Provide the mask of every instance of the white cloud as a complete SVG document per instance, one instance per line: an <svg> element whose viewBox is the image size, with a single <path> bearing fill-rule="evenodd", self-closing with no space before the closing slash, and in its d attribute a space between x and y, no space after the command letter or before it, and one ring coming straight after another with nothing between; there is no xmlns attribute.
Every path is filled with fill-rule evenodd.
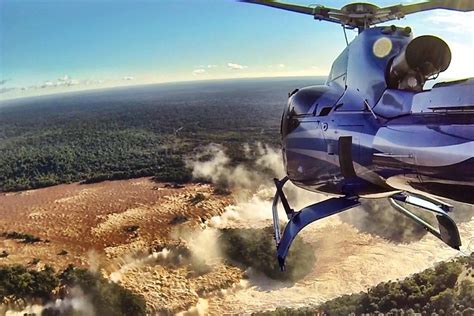
<svg viewBox="0 0 474 316"><path fill-rule="evenodd" d="M474 67L474 63L472 59L472 47L466 43L450 42L449 45L451 50L452 56L451 63L446 72L445 72L440 75L441 79L457 79L471 77L474 75L473 71Z"/></svg>
<svg viewBox="0 0 474 316"><path fill-rule="evenodd" d="M193 75L195 75L195 76L204 74L206 71L205 69L201 68L193 70Z"/></svg>
<svg viewBox="0 0 474 316"><path fill-rule="evenodd" d="M15 90L17 88L13 88L1 87L0 90L0 94L7 93L7 92Z"/></svg>
<svg viewBox="0 0 474 316"><path fill-rule="evenodd" d="M451 63L446 72L442 73L437 81L449 80L469 77L473 77L474 62L472 59L472 52L474 48L474 12L434 11L427 16L424 20L427 26L434 28L444 34L444 39L450 47L452 55Z"/></svg>
<svg viewBox="0 0 474 316"><path fill-rule="evenodd" d="M46 81L39 87L44 88L51 87L55 86L55 82L54 84L53 82L48 80L49 81Z"/></svg>
<svg viewBox="0 0 474 316"><path fill-rule="evenodd" d="M227 63L228 68L235 70L240 70L248 68L248 66L238 64L234 63L229 63L231 62Z"/></svg>
<svg viewBox="0 0 474 316"><path fill-rule="evenodd" d="M278 64L273 64L268 66L269 68L273 68L282 69L286 68L286 65L282 63Z"/></svg>
<svg viewBox="0 0 474 316"><path fill-rule="evenodd" d="M61 91L62 88L65 91L70 88L73 89L77 89L78 87L85 86L101 84L105 81L101 80L93 80L87 79L81 80L75 79L70 76L66 74L66 75L62 76L55 80L47 80L42 83L34 85L18 87L21 91L40 89L53 90ZM115 82L124 81L135 80L135 77L131 76L126 76L115 80Z"/></svg>
<svg viewBox="0 0 474 316"><path fill-rule="evenodd" d="M67 75L62 76L64 77L58 78L58 82L66 82L70 80L68 79L70 79L68 75L66 74Z"/></svg>
<svg viewBox="0 0 474 316"><path fill-rule="evenodd" d="M61 86L68 86L75 85L79 84L79 81L75 79L73 79L69 76L67 74L57 79L56 82L53 82L53 85L58 87Z"/></svg>
<svg viewBox="0 0 474 316"><path fill-rule="evenodd" d="M474 13L459 12L451 11L435 11L426 18L426 21L442 27L444 31L455 33L459 33L468 35L470 33L474 30Z"/></svg>
<svg viewBox="0 0 474 316"><path fill-rule="evenodd" d="M150 83L144 80L142 76L138 77L130 76L120 76L101 79L97 78L91 79L92 78L75 79L70 75L64 74L53 80L46 80L27 86L25 85L13 87L14 89L0 85L0 100L6 100L16 98L27 97L51 94L74 91L79 91L97 88L112 87L124 86L134 84Z"/></svg>
<svg viewBox="0 0 474 316"><path fill-rule="evenodd" d="M219 66L215 64L211 64L203 65L205 64L201 64L194 67L198 69L202 69L209 68L207 69L216 68Z"/></svg>

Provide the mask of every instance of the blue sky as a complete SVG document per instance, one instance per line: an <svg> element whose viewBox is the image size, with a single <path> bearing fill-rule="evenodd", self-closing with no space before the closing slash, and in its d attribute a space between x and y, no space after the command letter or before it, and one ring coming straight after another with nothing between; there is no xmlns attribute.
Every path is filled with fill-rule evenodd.
<svg viewBox="0 0 474 316"><path fill-rule="evenodd" d="M3 95L29 95L43 89L60 92L71 87L90 88L119 85L191 80L269 76L321 75L327 74L332 61L345 46L343 34L340 26L315 21L309 16L228 0L158 0L150 1L98 0L64 0L60 1L42 0L0 0L0 80L3 91L14 88ZM470 57L474 48L474 13L457 13L449 11L433 11L414 15L392 23L403 26L410 25L417 35L432 34L443 37L451 47L453 52L452 72L445 74L449 77L474 76L473 62ZM340 7L351 1L318 1L327 6ZM380 0L373 2L380 6L397 4L401 1ZM293 0L304 5L312 4L314 0ZM353 38L356 34L349 30L349 37Z"/></svg>

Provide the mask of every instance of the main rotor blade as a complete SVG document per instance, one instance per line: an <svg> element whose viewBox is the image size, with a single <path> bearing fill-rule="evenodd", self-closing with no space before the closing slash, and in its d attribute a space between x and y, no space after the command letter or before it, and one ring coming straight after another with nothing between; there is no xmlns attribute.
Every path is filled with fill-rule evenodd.
<svg viewBox="0 0 474 316"><path fill-rule="evenodd" d="M474 0L433 0L424 2L407 5L401 5L383 8L381 9L391 9L389 10L399 11L405 15L411 14L419 12L437 9L441 9L457 11L465 12L474 11Z"/></svg>
<svg viewBox="0 0 474 316"><path fill-rule="evenodd" d="M272 0L238 0L241 2L256 4L267 6L288 11L304 14L310 15L319 20L323 20L340 24L341 20L336 16L344 13L339 10L320 6L313 7L290 4Z"/></svg>
<svg viewBox="0 0 474 316"><path fill-rule="evenodd" d="M466 12L470 11L474 11L474 0L433 0L407 5L397 5L379 8L377 6L366 3L354 3L344 6L341 10L319 6L311 7L285 3L273 0L238 0L241 2L252 3L304 14L311 15L316 19L337 23L343 25L347 28L359 28L359 32L372 25L402 18L407 15L419 12L437 9L442 9Z"/></svg>
<svg viewBox="0 0 474 316"><path fill-rule="evenodd" d="M238 0L241 2L251 3L256 4L263 5L271 7L285 10L304 14L313 15L314 15L314 8L310 7L284 3L271 0Z"/></svg>

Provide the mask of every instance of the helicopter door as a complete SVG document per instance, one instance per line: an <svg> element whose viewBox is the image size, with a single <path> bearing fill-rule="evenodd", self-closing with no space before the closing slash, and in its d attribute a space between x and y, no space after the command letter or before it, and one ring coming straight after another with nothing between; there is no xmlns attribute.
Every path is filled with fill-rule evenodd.
<svg viewBox="0 0 474 316"><path fill-rule="evenodd" d="M332 124L335 124L331 121L323 119L320 123L320 126L324 140L326 148L326 154L324 159L327 163L327 170L330 179L335 179L340 173L338 158L338 152L339 154L338 145L338 141L336 137L337 136L336 131Z"/></svg>

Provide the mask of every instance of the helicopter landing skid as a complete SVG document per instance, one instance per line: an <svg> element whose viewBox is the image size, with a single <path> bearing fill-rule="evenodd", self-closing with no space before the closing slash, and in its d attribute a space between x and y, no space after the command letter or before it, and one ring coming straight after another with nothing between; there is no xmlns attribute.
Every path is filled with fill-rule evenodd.
<svg viewBox="0 0 474 316"><path fill-rule="evenodd" d="M441 201L423 196L411 195L407 193L397 193L389 198L389 201L396 210L413 220L420 225L426 230L454 249L459 250L461 245L461 240L457 225L446 213L452 211L452 206ZM435 214L438 222L439 231L429 223L417 215L402 206L399 202L401 202L415 206L421 209Z"/></svg>
<svg viewBox="0 0 474 316"><path fill-rule="evenodd" d="M288 180L288 176L280 180L274 179L276 187L276 192L274 197L272 206L274 235L277 251L277 256L281 271L285 271L285 260L292 242L296 236L304 227L313 222L323 218L346 210L359 205L358 197L349 197L331 198L308 206L297 212L290 208L289 204L283 190L284 185ZM277 206L280 199L289 220L284 229L282 236L281 234L280 225Z"/></svg>

